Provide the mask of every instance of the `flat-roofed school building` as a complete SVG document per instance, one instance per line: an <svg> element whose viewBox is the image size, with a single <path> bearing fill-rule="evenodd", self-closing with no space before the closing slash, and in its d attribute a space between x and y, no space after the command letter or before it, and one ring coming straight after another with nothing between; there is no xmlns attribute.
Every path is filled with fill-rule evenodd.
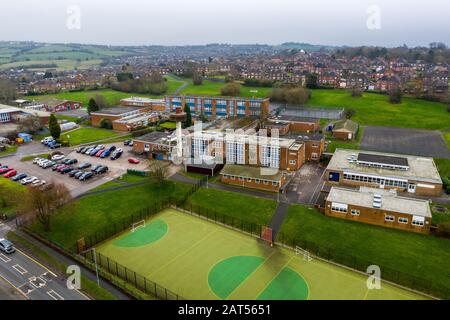
<svg viewBox="0 0 450 320"><path fill-rule="evenodd" d="M430 209L429 202L425 200L403 197L397 195L395 190L385 190L363 187L358 190L338 187L332 187L325 203L325 214L328 216L391 228L421 233L429 233L432 217Z"/></svg>
<svg viewBox="0 0 450 320"><path fill-rule="evenodd" d="M325 177L327 184L337 186L364 186L385 189L394 189L401 192L407 192L413 194L428 196L439 196L442 192L442 181L437 168L432 158L404 155L354 150L336 149L336 150L326 170Z"/></svg>
<svg viewBox="0 0 450 320"><path fill-rule="evenodd" d="M237 165L226 164L220 173L221 178L221 182L242 187L262 190L274 192L279 192L286 182L286 176L282 171L274 169L262 168Z"/></svg>
<svg viewBox="0 0 450 320"><path fill-rule="evenodd" d="M114 130L119 131L127 132L137 128L140 126L145 126L154 119L154 114L151 113L148 107L113 106L113 107L105 108L95 112L91 112L91 126L100 126L102 120L105 119L111 121Z"/></svg>
<svg viewBox="0 0 450 320"><path fill-rule="evenodd" d="M232 97L221 97L199 96L167 96L165 99L167 112L174 112L178 106L184 109L185 105L189 105L192 115L199 115L203 113L206 117L219 118L226 118L247 117L252 116L264 118L269 114L269 106L270 102L269 98L262 99L258 98Z"/></svg>
<svg viewBox="0 0 450 320"><path fill-rule="evenodd" d="M155 99L140 97L128 97L130 98L121 99L119 103L123 106L142 107L149 108L149 110L156 111L165 111L165 100L163 99Z"/></svg>

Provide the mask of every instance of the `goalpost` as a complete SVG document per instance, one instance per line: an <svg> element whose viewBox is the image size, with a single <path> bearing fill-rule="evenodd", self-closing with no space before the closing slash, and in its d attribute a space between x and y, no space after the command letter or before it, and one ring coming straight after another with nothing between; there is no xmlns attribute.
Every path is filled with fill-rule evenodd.
<svg viewBox="0 0 450 320"><path fill-rule="evenodd" d="M298 246L296 246L295 251L296 255L303 255L303 259L309 262L313 260L310 253L306 250Z"/></svg>
<svg viewBox="0 0 450 320"><path fill-rule="evenodd" d="M137 229L141 227L145 227L146 225L146 224L145 220L141 220L141 221L136 222L132 224L131 232L133 232Z"/></svg>

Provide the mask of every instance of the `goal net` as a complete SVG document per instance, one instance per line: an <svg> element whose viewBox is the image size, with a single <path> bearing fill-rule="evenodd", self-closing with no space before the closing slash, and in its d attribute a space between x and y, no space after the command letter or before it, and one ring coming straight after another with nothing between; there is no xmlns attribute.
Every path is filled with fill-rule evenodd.
<svg viewBox="0 0 450 320"><path fill-rule="evenodd" d="M261 230L261 239L265 241L270 243L271 245L273 242L273 232L272 228L265 226L263 226Z"/></svg>
<svg viewBox="0 0 450 320"><path fill-rule="evenodd" d="M145 220L141 220L141 221L136 222L132 224L131 232L133 232L139 228L141 227L145 227L146 225L146 224Z"/></svg>
<svg viewBox="0 0 450 320"><path fill-rule="evenodd" d="M295 251L296 255L302 255L304 260L308 261L308 262L313 260L310 253L306 250L298 246L296 246Z"/></svg>

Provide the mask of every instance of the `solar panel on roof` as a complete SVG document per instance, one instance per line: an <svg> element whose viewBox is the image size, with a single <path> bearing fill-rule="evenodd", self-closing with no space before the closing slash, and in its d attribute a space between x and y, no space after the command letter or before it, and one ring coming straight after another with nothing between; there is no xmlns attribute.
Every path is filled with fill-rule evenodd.
<svg viewBox="0 0 450 320"><path fill-rule="evenodd" d="M408 166L408 162L407 158L390 156L373 154L362 153L358 153L358 161L372 163L384 164L388 165L403 166L407 167Z"/></svg>

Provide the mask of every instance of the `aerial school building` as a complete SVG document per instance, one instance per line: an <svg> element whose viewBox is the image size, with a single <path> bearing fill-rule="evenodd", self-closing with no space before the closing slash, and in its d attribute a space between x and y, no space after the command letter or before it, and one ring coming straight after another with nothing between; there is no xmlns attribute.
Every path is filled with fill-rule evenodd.
<svg viewBox="0 0 450 320"><path fill-rule="evenodd" d="M192 115L199 115L203 113L205 116L213 118L232 118L252 116L259 117L266 117L269 113L269 106L270 102L269 98L264 99L256 98L230 97L219 97L197 96L166 96L166 112L173 112L178 107L184 108L186 104L190 108Z"/></svg>
<svg viewBox="0 0 450 320"><path fill-rule="evenodd" d="M327 167L325 175L326 183L331 186L343 186L356 187L363 186L390 190L391 189L401 192L425 196L439 196L442 192L442 181L437 168L432 158L364 151L337 149Z"/></svg>

